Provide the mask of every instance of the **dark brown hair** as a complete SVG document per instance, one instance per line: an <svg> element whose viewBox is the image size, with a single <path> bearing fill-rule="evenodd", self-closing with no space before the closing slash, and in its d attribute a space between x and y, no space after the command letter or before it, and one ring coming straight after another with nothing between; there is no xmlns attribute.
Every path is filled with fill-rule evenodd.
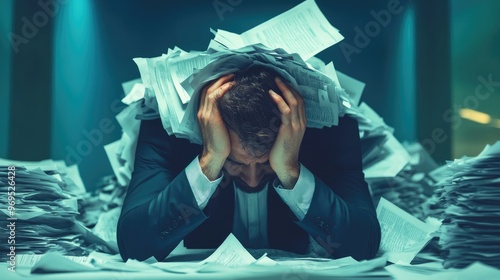
<svg viewBox="0 0 500 280"><path fill-rule="evenodd" d="M276 104L270 97L269 90L271 89L280 95L282 95L275 83L274 77L281 77L273 70L264 66L256 65L252 65L235 74L233 87L224 94L218 101L218 108L222 118L228 129L236 133L240 139L245 150L254 156L259 157L267 154L270 150L276 138L281 122L280 114Z"/></svg>

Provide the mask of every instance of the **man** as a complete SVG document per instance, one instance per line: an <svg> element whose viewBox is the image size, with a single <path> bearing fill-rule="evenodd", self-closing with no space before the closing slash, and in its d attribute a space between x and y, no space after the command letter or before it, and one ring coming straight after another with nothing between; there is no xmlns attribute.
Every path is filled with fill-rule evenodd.
<svg viewBox="0 0 500 280"><path fill-rule="evenodd" d="M200 102L197 116L203 140L202 146L168 135L163 128L160 120L142 121L138 142L134 170L118 224L117 237L121 256L125 260L129 258L143 260L152 256L162 261L182 239L187 248L217 248L232 231L245 247L281 249L297 253L306 253L316 246L330 257L352 256L358 260L371 258L377 253L380 240L380 228L362 170L359 134L356 121L346 116L339 119L339 125L321 129L306 128L306 118L303 100L295 90L284 82L271 70L261 66L253 66L240 72L222 77L204 88L200 94Z"/></svg>

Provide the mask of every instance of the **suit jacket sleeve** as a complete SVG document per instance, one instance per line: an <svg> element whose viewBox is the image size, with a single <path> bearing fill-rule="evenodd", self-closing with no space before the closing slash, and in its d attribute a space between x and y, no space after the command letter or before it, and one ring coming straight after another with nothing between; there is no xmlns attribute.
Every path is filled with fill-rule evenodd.
<svg viewBox="0 0 500 280"><path fill-rule="evenodd" d="M378 250L381 236L380 227L367 185L365 181L362 167L361 148L357 122L349 117L342 117L339 126L320 130L313 130L305 135L309 137L304 139L301 151L301 161L314 175L314 194L307 213L303 219L296 223L305 230L334 257L351 256L358 260L373 258Z"/></svg>
<svg viewBox="0 0 500 280"><path fill-rule="evenodd" d="M160 119L142 121L137 145L134 170L118 223L117 232L117 241L121 256L125 261L129 258L144 260L152 256L159 260L163 260L187 234L196 228L207 218L203 211L199 208L188 181L184 168L199 154L200 146L191 144L186 140L168 136L161 124Z"/></svg>

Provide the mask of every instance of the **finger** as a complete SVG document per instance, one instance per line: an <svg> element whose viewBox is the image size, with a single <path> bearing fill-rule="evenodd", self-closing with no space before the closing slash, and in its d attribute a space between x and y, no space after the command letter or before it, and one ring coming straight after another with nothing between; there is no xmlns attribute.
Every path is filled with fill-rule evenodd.
<svg viewBox="0 0 500 280"><path fill-rule="evenodd" d="M216 100L223 96L234 84L233 80L222 85L211 94L215 101Z"/></svg>
<svg viewBox="0 0 500 280"><path fill-rule="evenodd" d="M307 127L307 117L306 113L305 106L304 102L302 100L300 107L301 107L300 110L300 118L305 128L306 125Z"/></svg>
<svg viewBox="0 0 500 280"><path fill-rule="evenodd" d="M303 99L301 95L292 87L289 87L296 98L298 102L298 113L299 121L300 119L305 126L307 123L307 121L305 109L305 104Z"/></svg>
<svg viewBox="0 0 500 280"><path fill-rule="evenodd" d="M302 97L294 87L290 86L288 86L289 90L291 91L295 98L299 103L303 102L303 98Z"/></svg>
<svg viewBox="0 0 500 280"><path fill-rule="evenodd" d="M296 97L291 88L283 82L280 78L276 77L275 81L278 87L281 91L282 92L286 102L291 111L291 117L292 121L299 121L300 119L299 110L300 112L299 103L299 102Z"/></svg>
<svg viewBox="0 0 500 280"><path fill-rule="evenodd" d="M204 86L200 94L199 101L199 107L200 109L204 108L204 107L206 103L207 96L209 95L209 91L210 87L216 82L215 80L209 83L209 84Z"/></svg>
<svg viewBox="0 0 500 280"><path fill-rule="evenodd" d="M269 90L271 97L276 104L281 114L281 118L282 124L287 125L290 123L291 119L291 111L289 107L282 97L272 90Z"/></svg>
<svg viewBox="0 0 500 280"><path fill-rule="evenodd" d="M234 75L235 74L229 74L224 76L223 76L211 84L207 90L208 94L209 93L213 92L219 88L224 84L228 82L233 79Z"/></svg>
<svg viewBox="0 0 500 280"><path fill-rule="evenodd" d="M205 101L207 93L206 89L204 89L201 94L200 98L199 99L199 105L198 110L200 111L204 108L205 104Z"/></svg>
<svg viewBox="0 0 500 280"><path fill-rule="evenodd" d="M276 77L275 80L275 82L278 87L283 94L284 98L288 105L289 104L291 104L288 102L295 100L295 98L293 94L290 90L289 88L280 78Z"/></svg>
<svg viewBox="0 0 500 280"><path fill-rule="evenodd" d="M297 102L297 118L296 120L300 121L303 126L304 124L304 128L307 124L307 121L305 109L305 105L304 101L302 97L296 89L295 91L295 88L289 85L287 87L293 95L295 99Z"/></svg>

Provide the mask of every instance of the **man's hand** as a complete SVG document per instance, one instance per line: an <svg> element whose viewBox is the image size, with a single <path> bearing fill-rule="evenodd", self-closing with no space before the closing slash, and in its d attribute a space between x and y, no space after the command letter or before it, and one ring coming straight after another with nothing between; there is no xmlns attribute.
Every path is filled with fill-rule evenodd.
<svg viewBox="0 0 500 280"><path fill-rule="evenodd" d="M285 99L270 89L270 94L275 103L276 103L281 114L281 123L276 140L271 149L269 157L271 168L275 171L278 178L281 182L284 188L292 189L297 181L300 173L300 166L298 158L300 147L306 127L306 118L304 104L302 97L292 88L279 79L275 78L276 84L283 94Z"/></svg>
<svg viewBox="0 0 500 280"><path fill-rule="evenodd" d="M222 77L217 80L203 89L200 98L200 103L197 115L199 125L203 140L203 151L200 160L200 165L203 172L209 180L214 180L219 177L223 164L230 152L230 143L228 131L221 117L217 107L217 100L224 95L227 90L231 88L233 84L231 81L234 75L230 74Z"/></svg>

